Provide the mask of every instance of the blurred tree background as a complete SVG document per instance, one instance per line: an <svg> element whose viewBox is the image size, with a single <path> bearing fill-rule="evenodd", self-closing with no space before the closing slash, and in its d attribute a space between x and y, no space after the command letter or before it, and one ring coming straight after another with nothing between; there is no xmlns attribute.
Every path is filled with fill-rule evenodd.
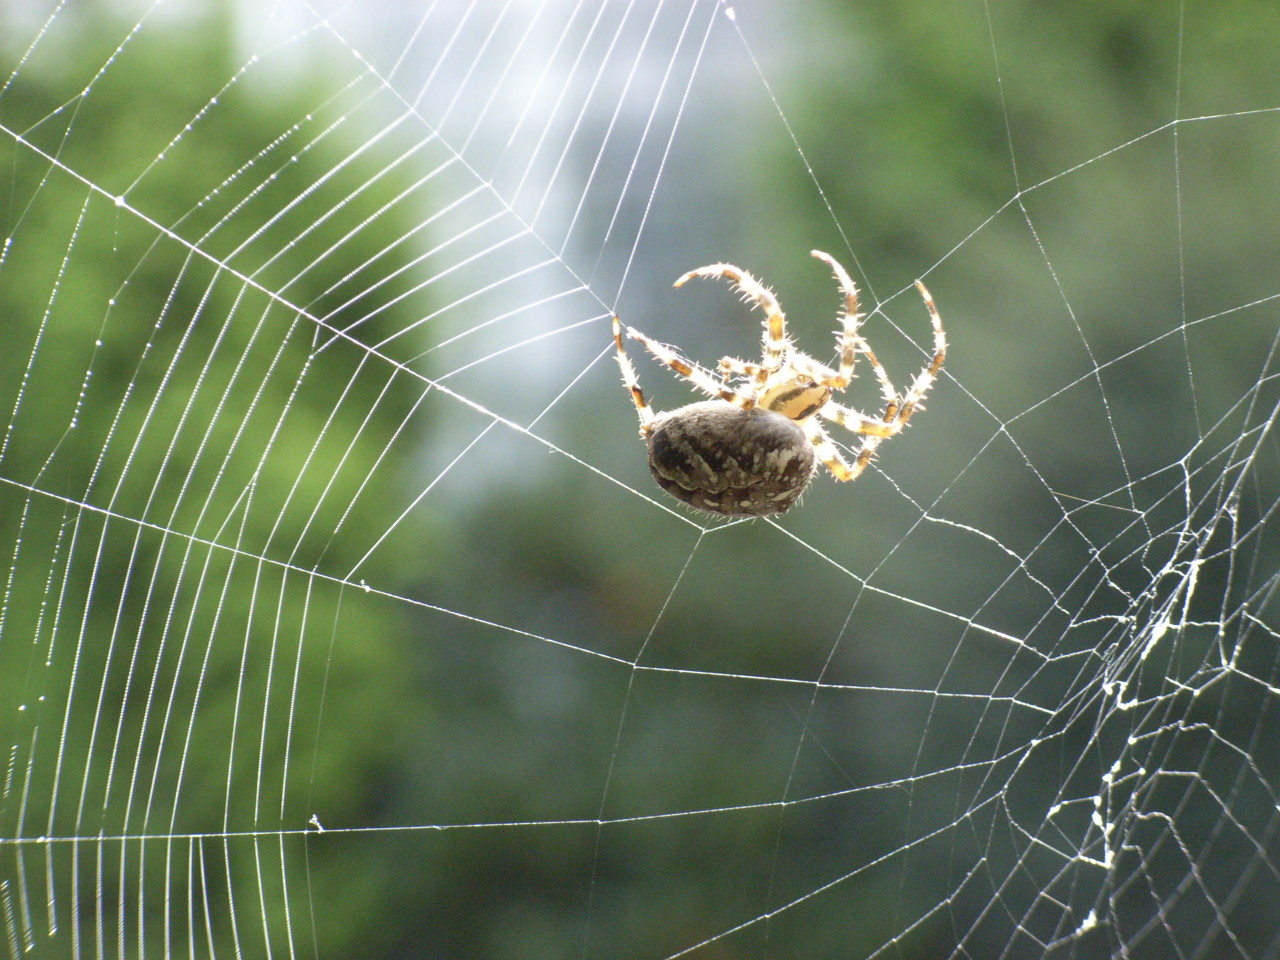
<svg viewBox="0 0 1280 960"><path fill-rule="evenodd" d="M1087 905L1088 891L1062 892L1062 861L1025 852L1010 822L1041 822L1078 782L1101 777L1117 729L1083 709L1027 718L1014 701L1067 703L1105 668L1099 650L1170 597L1167 574L1199 531L1225 538L1199 576L1206 637L1244 602L1264 621L1276 551L1265 525L1275 492L1273 447L1234 508L1239 527L1218 533L1203 511L1236 470L1231 444L1268 421L1245 401L1273 378L1280 135L1280 10L1269 4L875 2L691 6L708 37L651 201L573 211L557 256L595 299L561 304L532 285L516 295L533 318L458 308L472 292L548 254L516 244L449 279L431 256L489 223L477 214L445 215L474 183L377 71L340 56L309 6L279 44L263 43L268 14L216 3L152 9L92 3L48 11L0 11L3 233L0 536L10 559L0 631L0 738L9 756L0 810L0 899L14 956L625 957L861 957L894 940L900 957L971 956L1044 956L1036 897ZM847 261L865 291L869 337L901 387L922 363L929 321L910 284L925 275L951 335L947 372L919 419L852 488L821 478L784 523L719 527L656 508L633 413L609 354L608 312L703 361L758 351L758 317L713 283L671 292L672 279L703 262L737 262L777 288L802 349L827 350L839 299L813 247ZM1274 789L1279 758L1256 724L1275 715L1274 697L1221 684L1187 711L1245 750ZM1134 932L1192 871L1178 857L1141 864L1147 899L1117 894L1101 934L1066 955L1105 956L1133 936L1134 956L1164 956ZM1259 887L1225 905L1249 950L1278 940ZM1203 872L1206 887L1245 868L1276 875L1275 829ZM1210 779L1224 760L1193 736L1168 747L1162 764ZM613 175L569 135L560 135L579 199ZM657 409L688 401L688 388L636 354ZM391 6L371 5L357 16L388 50L400 36ZM1178 652L1196 670L1213 640L1191 635ZM1017 936L981 919L1000 903L1025 929ZM604 130L624 92L576 120ZM1222 829L1191 803L1186 837ZM863 376L848 402L871 410L877 394ZM1130 692L1158 689L1163 676L1136 670ZM484 334L471 362L448 351ZM533 236L547 223L511 204ZM1052 749L1015 753L1037 735Z"/></svg>

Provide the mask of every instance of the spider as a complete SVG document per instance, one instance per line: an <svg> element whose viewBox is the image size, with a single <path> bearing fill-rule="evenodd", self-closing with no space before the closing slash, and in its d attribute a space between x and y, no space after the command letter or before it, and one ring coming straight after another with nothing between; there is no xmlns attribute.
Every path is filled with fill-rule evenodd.
<svg viewBox="0 0 1280 960"><path fill-rule="evenodd" d="M614 318L613 331L622 378L638 411L641 435L647 442L649 467L659 486L681 501L705 512L729 517L779 515L795 504L810 482L820 461L838 481L854 481L868 465L880 444L902 431L934 382L944 362L947 345L939 313L925 285L915 282L933 321L934 356L904 393L898 393L861 332L857 288L845 269L829 254L814 250L811 254L832 269L845 301L837 333L838 366L834 369L795 349L786 331L784 314L774 294L746 271L723 262L692 270L675 281L676 288L695 277L724 278L765 313L762 360L754 364L727 356L718 363L718 376ZM623 329L655 357L713 399L692 403L667 413L655 414L645 399L623 341ZM851 382L858 353L866 356L879 382L885 405L879 417L868 416L831 399ZM820 420L827 419L863 436L851 464L838 452Z"/></svg>

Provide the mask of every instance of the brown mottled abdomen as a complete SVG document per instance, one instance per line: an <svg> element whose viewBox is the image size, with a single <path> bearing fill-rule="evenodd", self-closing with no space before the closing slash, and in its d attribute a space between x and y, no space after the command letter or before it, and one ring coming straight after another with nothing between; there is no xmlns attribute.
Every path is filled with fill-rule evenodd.
<svg viewBox="0 0 1280 960"><path fill-rule="evenodd" d="M798 423L784 415L759 408L745 410L720 399L691 404L660 416L648 436L648 458L651 471L658 484L674 497L698 509L723 516L763 516L783 513L799 499L817 467L814 450Z"/></svg>

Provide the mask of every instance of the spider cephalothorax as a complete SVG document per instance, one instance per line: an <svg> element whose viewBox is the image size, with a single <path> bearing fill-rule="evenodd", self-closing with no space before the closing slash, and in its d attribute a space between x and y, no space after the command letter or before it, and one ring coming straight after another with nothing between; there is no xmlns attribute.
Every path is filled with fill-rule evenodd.
<svg viewBox="0 0 1280 960"><path fill-rule="evenodd" d="M748 273L730 264L714 264L689 272L675 282L677 287L694 277L723 277L765 312L762 359L757 364L726 357L718 365L719 376L682 357L675 349L653 341L629 326L624 329L658 359L712 398L656 416L645 400L634 368L624 350L622 323L614 317L614 335L622 376L639 413L641 435L647 440L650 469L660 486L677 498L699 509L724 516L759 516L783 513L800 498L821 461L838 481L854 480L868 465L881 441L900 433L934 381L945 359L946 341L937 307L922 282L915 283L930 313L934 332L934 356L903 394L898 393L859 330L858 289L842 266L828 254L813 250L812 255L830 265L846 301L837 335L838 366L834 369L795 349L786 332L784 315L773 293ZM835 402L831 395L850 384L858 353L866 357L879 381L886 407L877 419ZM837 451L820 420L828 419L863 436L852 465Z"/></svg>

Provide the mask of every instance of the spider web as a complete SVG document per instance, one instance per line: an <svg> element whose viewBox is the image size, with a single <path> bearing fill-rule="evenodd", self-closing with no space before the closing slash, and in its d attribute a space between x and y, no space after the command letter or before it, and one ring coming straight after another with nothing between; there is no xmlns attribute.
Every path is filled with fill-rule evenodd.
<svg viewBox="0 0 1280 960"><path fill-rule="evenodd" d="M1280 957L1280 620L1276 607L1277 220L1280 14L1266 6L893 4L466 2L282 3L271 6L13 4L0 13L3 171L0 690L0 951L16 957ZM742 265L776 289L800 348L827 362L840 298L813 247L846 262L864 290L866 335L900 387L928 359L929 323L911 282L929 283L952 344L925 409L852 486L818 476L801 505L777 521L720 522L687 512L654 487L612 356L612 314L701 362L758 355L759 318L717 283L669 289L683 271L720 260ZM659 411L693 400L689 387L633 349L642 384ZM879 395L865 365L841 401L874 413Z"/></svg>

